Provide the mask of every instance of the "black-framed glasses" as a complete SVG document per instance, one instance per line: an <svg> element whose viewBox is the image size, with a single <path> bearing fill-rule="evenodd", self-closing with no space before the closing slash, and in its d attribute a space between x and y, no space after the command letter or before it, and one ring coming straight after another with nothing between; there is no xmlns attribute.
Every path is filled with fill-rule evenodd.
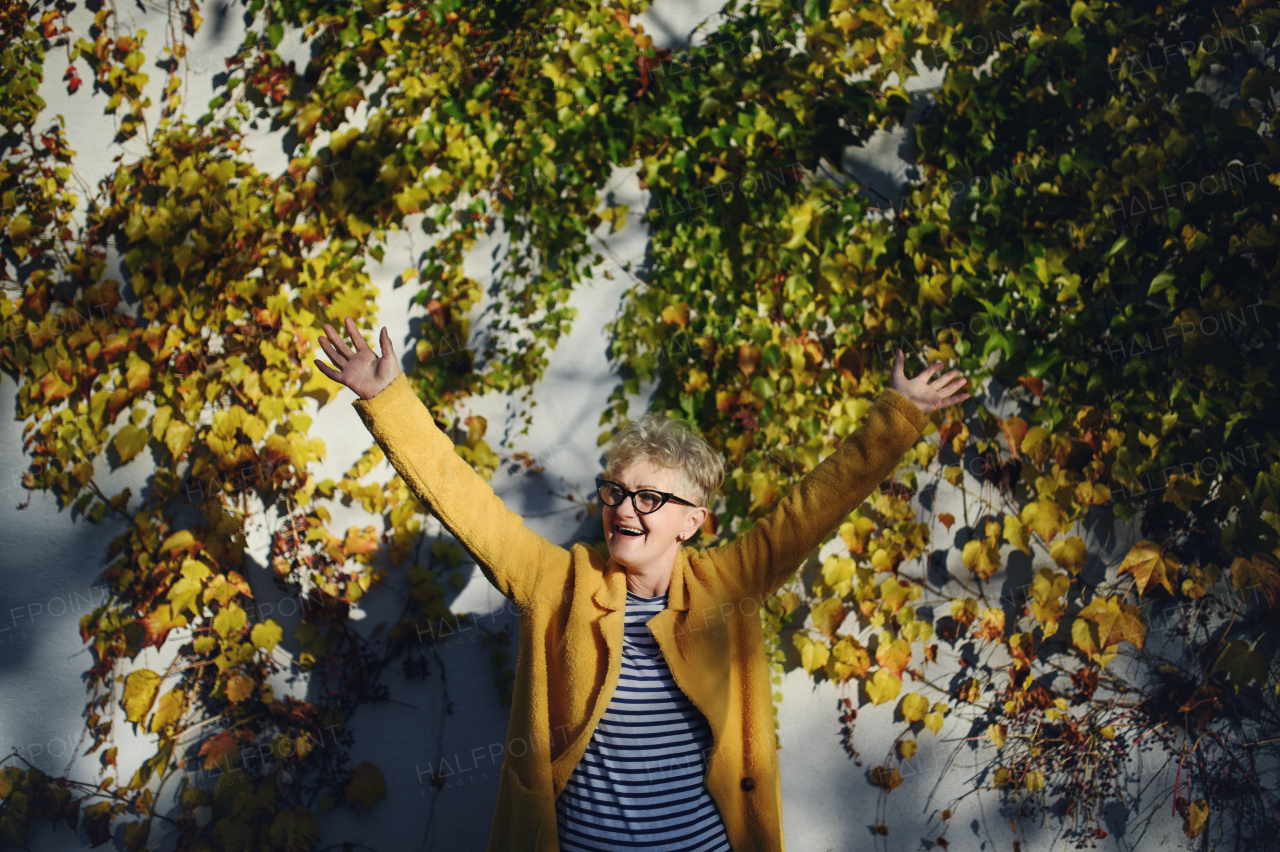
<svg viewBox="0 0 1280 852"><path fill-rule="evenodd" d="M600 498L604 504L613 507L620 505L627 497L631 497L636 513L643 515L653 513L670 501L687 506L696 507L696 505L672 494L651 489L643 489L631 491L602 477L596 477L596 484Z"/></svg>

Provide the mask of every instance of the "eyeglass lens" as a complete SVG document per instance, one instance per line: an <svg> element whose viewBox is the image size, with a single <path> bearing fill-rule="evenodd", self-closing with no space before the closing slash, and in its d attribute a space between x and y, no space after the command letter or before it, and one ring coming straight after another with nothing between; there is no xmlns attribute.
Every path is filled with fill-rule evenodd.
<svg viewBox="0 0 1280 852"><path fill-rule="evenodd" d="M656 492L643 490L635 493L634 500L635 507L639 513L644 514L654 511L663 503L661 495ZM621 504L626 495L620 487L611 484L607 484L600 487L600 494L603 501L610 506L617 506Z"/></svg>

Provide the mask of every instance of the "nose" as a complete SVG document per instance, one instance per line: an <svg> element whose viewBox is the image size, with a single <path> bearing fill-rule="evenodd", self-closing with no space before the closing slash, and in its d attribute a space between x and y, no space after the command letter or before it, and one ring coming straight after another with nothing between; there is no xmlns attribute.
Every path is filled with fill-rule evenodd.
<svg viewBox="0 0 1280 852"><path fill-rule="evenodd" d="M627 498L623 502L616 506L610 508L613 513L614 520L620 522L634 522L639 519L639 515L636 511L631 498Z"/></svg>

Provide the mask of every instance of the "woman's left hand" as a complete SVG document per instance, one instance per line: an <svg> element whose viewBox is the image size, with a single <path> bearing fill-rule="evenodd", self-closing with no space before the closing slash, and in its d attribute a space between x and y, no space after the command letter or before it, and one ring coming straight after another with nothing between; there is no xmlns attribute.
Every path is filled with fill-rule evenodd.
<svg viewBox="0 0 1280 852"><path fill-rule="evenodd" d="M928 366L919 376L909 380L905 377L904 370L905 357L901 349L896 349L891 376L891 388L909 399L925 414L961 403L972 395L965 393L956 395L968 379L958 375L958 370L951 370L944 374L936 377L936 384L930 385L932 375L943 366L941 362L936 362Z"/></svg>

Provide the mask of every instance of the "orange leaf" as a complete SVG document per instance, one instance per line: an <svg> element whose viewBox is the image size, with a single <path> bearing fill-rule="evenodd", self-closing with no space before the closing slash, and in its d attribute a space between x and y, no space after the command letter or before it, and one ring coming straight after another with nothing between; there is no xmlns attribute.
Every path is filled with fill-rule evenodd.
<svg viewBox="0 0 1280 852"><path fill-rule="evenodd" d="M1032 377L1020 377L1018 382L1035 394L1039 399L1044 400L1045 398L1043 391L1044 385L1043 379Z"/></svg>
<svg viewBox="0 0 1280 852"><path fill-rule="evenodd" d="M1028 430L1027 422L1018 416L1007 418L1001 421L1001 427L1014 458L1019 458L1019 447Z"/></svg>
<svg viewBox="0 0 1280 852"><path fill-rule="evenodd" d="M900 770L896 767L891 769L888 767L878 766L871 769L871 779L873 783L888 791L891 791L901 784L903 779ZM887 834L887 827L885 831L880 833Z"/></svg>
<svg viewBox="0 0 1280 852"><path fill-rule="evenodd" d="M204 769L212 769L218 766L228 767L238 759L239 749L232 730L226 730L205 741L199 751L199 755L205 756Z"/></svg>
<svg viewBox="0 0 1280 852"><path fill-rule="evenodd" d="M664 307L661 313L662 319L669 324L680 326L683 329L687 327L688 316L689 312L689 305L685 302L680 302L673 305L668 305Z"/></svg>
<svg viewBox="0 0 1280 852"><path fill-rule="evenodd" d="M981 626L975 635L993 641L998 641L1003 637L1005 630L1005 614L1003 609L985 608L981 615Z"/></svg>
<svg viewBox="0 0 1280 852"><path fill-rule="evenodd" d="M1231 571L1233 586L1238 592L1251 591L1263 596L1269 608L1275 608L1280 598L1280 563L1268 553L1259 552L1252 555L1249 560L1238 557L1232 562Z"/></svg>
<svg viewBox="0 0 1280 852"><path fill-rule="evenodd" d="M883 668L900 678L910 662L911 656L911 647L907 641L900 639L887 643L881 643L876 652L876 660Z"/></svg>

